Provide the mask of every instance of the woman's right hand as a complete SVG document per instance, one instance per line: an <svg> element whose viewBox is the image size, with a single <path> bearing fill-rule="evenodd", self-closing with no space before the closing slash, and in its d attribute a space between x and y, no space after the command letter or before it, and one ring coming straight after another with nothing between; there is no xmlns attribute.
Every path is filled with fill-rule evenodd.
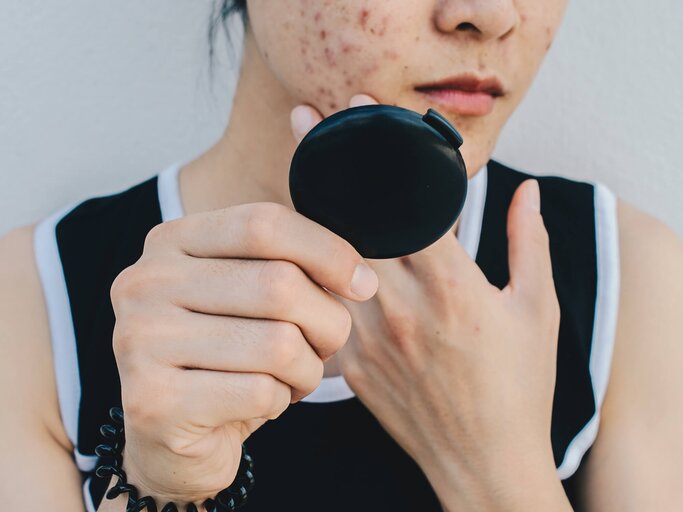
<svg viewBox="0 0 683 512"><path fill-rule="evenodd" d="M323 375L323 363L345 344L352 326L349 311L326 290L353 301L367 300L377 291L377 277L350 244L332 232L292 210L276 203L251 203L191 215L157 225L147 234L141 258L117 276L110 291L116 318L113 347L120 376L126 440L123 465L129 480L142 494L177 503L198 502L219 492L234 480L241 456L241 443L267 420L277 418L288 406L316 389Z"/></svg>

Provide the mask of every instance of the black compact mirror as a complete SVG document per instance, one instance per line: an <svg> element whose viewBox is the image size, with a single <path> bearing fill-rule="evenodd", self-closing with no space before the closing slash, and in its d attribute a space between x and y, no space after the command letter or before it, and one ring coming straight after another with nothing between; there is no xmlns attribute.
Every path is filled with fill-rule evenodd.
<svg viewBox="0 0 683 512"><path fill-rule="evenodd" d="M289 176L290 193L295 209L300 213L326 227L351 243L362 256L368 258L393 258L417 252L435 242L453 226L464 205L468 183L465 165L459 150L463 140L457 130L441 115L431 108L423 115L408 109L386 105L368 105L345 109L326 118L312 129L299 144L292 158Z"/></svg>

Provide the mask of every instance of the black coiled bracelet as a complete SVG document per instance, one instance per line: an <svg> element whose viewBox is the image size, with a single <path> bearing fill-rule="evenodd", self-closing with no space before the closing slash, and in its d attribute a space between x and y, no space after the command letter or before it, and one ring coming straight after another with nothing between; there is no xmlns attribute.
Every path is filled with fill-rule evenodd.
<svg viewBox="0 0 683 512"><path fill-rule="evenodd" d="M122 454L125 441L123 421L123 410L119 407L112 407L109 411L109 415L114 424L105 424L100 427L100 433L110 442L97 445L95 451L98 458L95 474L101 478L106 478L114 475L119 478L117 484L106 493L106 498L112 500L124 493L128 493L126 512L139 512L145 509L149 512L157 512L157 505L154 499L149 496L139 498L139 491L135 486L127 482L126 474L122 467ZM253 460L242 444L242 455L236 478L231 485L218 493L215 498L208 498L202 503L207 512L233 512L245 504L249 492L253 489L255 482L253 471L254 467ZM178 512L178 507L175 503L171 502L162 507L161 512ZM185 512L199 512L194 503L188 503L185 508Z"/></svg>

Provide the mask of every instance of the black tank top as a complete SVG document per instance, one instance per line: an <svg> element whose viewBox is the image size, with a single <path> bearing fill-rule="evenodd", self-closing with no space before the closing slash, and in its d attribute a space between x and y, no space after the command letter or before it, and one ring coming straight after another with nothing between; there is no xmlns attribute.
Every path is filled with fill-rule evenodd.
<svg viewBox="0 0 683 512"><path fill-rule="evenodd" d="M542 215L549 234L554 279L561 310L556 380L552 419L552 444L558 475L575 507L575 480L597 435L600 408L606 388L612 355L619 292L619 263L615 195L600 182L583 182L556 176L530 175L491 159L470 181L468 194L456 237L494 285L502 289L509 281L506 230L507 209L515 189L527 177L539 179ZM94 476L95 446L101 442L98 426L109 421L108 408L121 403L119 378L111 344L114 319L109 292L115 276L141 256L146 233L155 225L183 215L178 188L177 173L182 164L176 163L146 181L113 195L92 198L69 205L40 222L35 232L35 253L48 311L61 417L73 445L75 461L82 475L84 500L87 511L95 511L103 497L107 482ZM343 377L326 378L312 394L254 433L246 443L256 462L257 485L244 510L248 512L284 510L309 511L441 511L437 497L419 467L385 431L349 388Z"/></svg>

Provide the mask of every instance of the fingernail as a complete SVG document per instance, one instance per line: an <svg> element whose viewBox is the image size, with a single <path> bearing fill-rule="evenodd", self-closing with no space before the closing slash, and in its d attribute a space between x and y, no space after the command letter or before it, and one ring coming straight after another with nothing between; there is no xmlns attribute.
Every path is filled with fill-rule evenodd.
<svg viewBox="0 0 683 512"><path fill-rule="evenodd" d="M541 212L540 211L540 195L538 181L534 179L535 180L530 180L534 183L527 185L526 195L526 199L527 203L531 209L537 213Z"/></svg>
<svg viewBox="0 0 683 512"><path fill-rule="evenodd" d="M310 111L307 107L299 105L292 110L290 116L292 128L296 135L301 138L309 131L313 122L313 118Z"/></svg>
<svg viewBox="0 0 683 512"><path fill-rule="evenodd" d="M351 291L361 298L366 299L371 297L377 289L378 285L378 278L375 272L370 267L363 263L359 263L356 267L353 274L351 284Z"/></svg>

